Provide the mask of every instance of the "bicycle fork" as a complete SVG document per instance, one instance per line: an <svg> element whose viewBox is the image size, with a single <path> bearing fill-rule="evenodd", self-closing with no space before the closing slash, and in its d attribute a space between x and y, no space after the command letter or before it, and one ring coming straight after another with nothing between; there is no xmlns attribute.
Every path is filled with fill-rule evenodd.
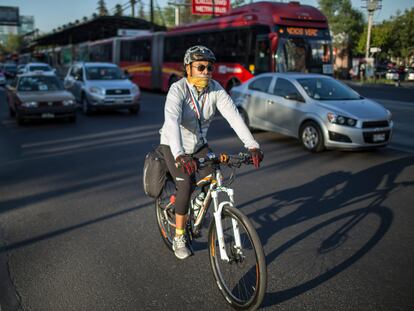
<svg viewBox="0 0 414 311"><path fill-rule="evenodd" d="M221 217L224 206L228 205L234 208L234 193L233 189L225 188L220 188L220 190L216 189L217 190L212 192L212 197L214 204L214 211L213 215L215 220L217 237L219 245L219 250L221 259L228 262L230 261L226 250L223 231L222 221ZM239 227L237 221L234 219L232 219L232 226L235 245L235 249L239 254L241 251L241 243ZM218 201L218 192L225 192L229 197L231 201L224 201L219 204Z"/></svg>

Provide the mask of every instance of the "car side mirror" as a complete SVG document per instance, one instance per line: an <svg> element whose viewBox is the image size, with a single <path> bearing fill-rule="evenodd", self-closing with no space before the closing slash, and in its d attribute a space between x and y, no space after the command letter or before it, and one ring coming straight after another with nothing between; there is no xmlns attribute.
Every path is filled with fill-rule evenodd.
<svg viewBox="0 0 414 311"><path fill-rule="evenodd" d="M285 95L285 98L289 100L293 100L301 102L304 102L304 99L299 94L295 93L293 93Z"/></svg>
<svg viewBox="0 0 414 311"><path fill-rule="evenodd" d="M13 92L17 89L16 88L15 86L11 84L7 84L6 86L6 90L7 89L12 92Z"/></svg>
<svg viewBox="0 0 414 311"><path fill-rule="evenodd" d="M125 79L127 79L132 80L133 78L132 74L130 74L128 70L124 70L124 75Z"/></svg>

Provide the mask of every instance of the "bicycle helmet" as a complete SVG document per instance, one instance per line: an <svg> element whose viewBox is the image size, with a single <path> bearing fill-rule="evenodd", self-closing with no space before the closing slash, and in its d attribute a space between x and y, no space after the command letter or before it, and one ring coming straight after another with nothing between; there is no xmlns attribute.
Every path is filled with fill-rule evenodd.
<svg viewBox="0 0 414 311"><path fill-rule="evenodd" d="M185 52L184 61L184 65L187 65L193 63L191 62L200 61L208 61L214 63L216 60L214 53L208 48L204 46L198 45L196 46L191 47Z"/></svg>

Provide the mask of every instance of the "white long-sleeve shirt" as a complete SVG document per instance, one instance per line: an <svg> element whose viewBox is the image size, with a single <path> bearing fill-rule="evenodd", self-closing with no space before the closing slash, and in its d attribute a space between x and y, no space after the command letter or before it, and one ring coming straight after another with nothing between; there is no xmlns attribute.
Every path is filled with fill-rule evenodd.
<svg viewBox="0 0 414 311"><path fill-rule="evenodd" d="M198 95L196 88L189 84L185 77L171 85L167 96L164 110L165 116L165 120L160 132L161 138L159 143L170 146L174 158L182 154L191 154L197 151L203 144L207 143L207 131L214 116L217 108L243 142L245 147L249 149L254 148L259 148L259 145L253 137L250 131L244 122L231 98L217 81L211 80L207 89ZM195 96L200 107L200 112L201 132L200 132L197 118L197 114L190 92Z"/></svg>

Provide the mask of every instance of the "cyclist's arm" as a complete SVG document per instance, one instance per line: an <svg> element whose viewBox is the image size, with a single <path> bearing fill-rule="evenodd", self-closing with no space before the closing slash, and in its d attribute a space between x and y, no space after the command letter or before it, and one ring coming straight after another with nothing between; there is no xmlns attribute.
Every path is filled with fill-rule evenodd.
<svg viewBox="0 0 414 311"><path fill-rule="evenodd" d="M176 84L173 84L170 89L167 95L164 111L165 121L162 130L166 136L173 155L176 160L177 156L185 153L182 142L180 128L182 112L183 94L178 88Z"/></svg>
<svg viewBox="0 0 414 311"><path fill-rule="evenodd" d="M259 144L257 142L253 137L250 131L243 120L231 98L223 88L220 85L216 92L217 98L217 107L220 112L230 125L244 144L247 149L260 148Z"/></svg>

